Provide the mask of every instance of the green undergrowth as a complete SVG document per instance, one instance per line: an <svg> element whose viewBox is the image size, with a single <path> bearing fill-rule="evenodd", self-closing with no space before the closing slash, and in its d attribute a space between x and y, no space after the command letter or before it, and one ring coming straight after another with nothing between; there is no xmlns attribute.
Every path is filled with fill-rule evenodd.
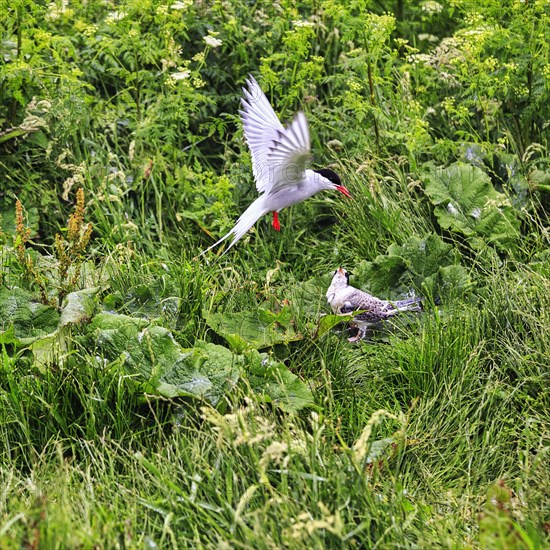
<svg viewBox="0 0 550 550"><path fill-rule="evenodd" d="M458 246L434 234L411 238L368 261L358 262L354 275L357 286L394 297L413 287L427 298L423 314L398 320L372 333L361 345L348 344L346 324L334 325L323 301L331 272L301 282L291 279L283 263L266 272L263 281L238 272L227 259L211 265L190 260L156 261L127 250L105 258L103 265L82 268L84 289L67 294L61 307L40 304L39 294L13 286L16 266L0 299L3 324L2 415L3 466L2 528L14 545L29 544L64 547L84 544L162 546L237 544L245 540L256 547L353 544L418 546L422 544L537 548L544 544L545 499L549 488L547 467L548 421L547 376L549 269L544 252L527 264L509 260L491 264L482 254L474 265L458 252Z"/></svg>
<svg viewBox="0 0 550 550"><path fill-rule="evenodd" d="M457 0L450 2L240 2L34 2L1 0L0 111L0 548L414 548L535 549L549 546L549 442L548 355L550 347L549 160L548 3ZM226 254L227 241L202 257L199 253L225 234L256 196L249 155L237 114L242 84L253 73L283 121L302 108L310 124L314 167L328 166L338 173L353 199L328 191L280 212L281 232L274 232L266 215ZM335 268L346 267L353 285L387 300L420 296L424 308L373 327L361 342L350 343L352 317L332 315L324 297Z"/></svg>

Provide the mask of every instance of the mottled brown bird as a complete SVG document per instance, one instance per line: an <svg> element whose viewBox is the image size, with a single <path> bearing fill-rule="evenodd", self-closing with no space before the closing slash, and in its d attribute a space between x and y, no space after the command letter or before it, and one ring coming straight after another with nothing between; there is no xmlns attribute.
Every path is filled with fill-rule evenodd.
<svg viewBox="0 0 550 550"><path fill-rule="evenodd" d="M421 311L421 299L414 297L392 302L378 298L349 285L349 273L340 266L335 272L326 294L327 300L335 314L346 315L356 311L360 312L353 317L353 324L357 326L359 330L358 335L348 340L355 341L364 337L366 332L367 328L405 311Z"/></svg>

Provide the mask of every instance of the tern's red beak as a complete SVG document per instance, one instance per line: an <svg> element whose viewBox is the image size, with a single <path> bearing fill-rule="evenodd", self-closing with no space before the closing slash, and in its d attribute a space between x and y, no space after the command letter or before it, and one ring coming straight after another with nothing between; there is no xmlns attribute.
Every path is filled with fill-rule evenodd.
<svg viewBox="0 0 550 550"><path fill-rule="evenodd" d="M338 185L337 187L336 185L336 189L342 193L349 198L352 198L350 193L346 187L342 185Z"/></svg>

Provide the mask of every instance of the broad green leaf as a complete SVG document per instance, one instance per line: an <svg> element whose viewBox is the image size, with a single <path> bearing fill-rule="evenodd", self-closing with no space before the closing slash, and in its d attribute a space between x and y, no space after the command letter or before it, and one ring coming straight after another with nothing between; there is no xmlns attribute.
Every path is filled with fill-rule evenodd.
<svg viewBox="0 0 550 550"><path fill-rule="evenodd" d="M403 276L407 274L407 269L405 260L399 256L380 255L371 262L363 261L358 264L352 271L350 284L357 287L364 288L368 290L375 295L382 297L388 296L390 290L398 287Z"/></svg>
<svg viewBox="0 0 550 550"><path fill-rule="evenodd" d="M90 321L94 313L96 304L94 298L99 291L99 287L89 289L86 289L70 293L66 296L59 324L60 328L70 324L77 324Z"/></svg>
<svg viewBox="0 0 550 550"><path fill-rule="evenodd" d="M350 321L353 317L353 315L340 315L328 314L330 315L325 315L320 318L318 324L317 329L315 333L315 338L320 338L323 336L333 328L342 322Z"/></svg>
<svg viewBox="0 0 550 550"><path fill-rule="evenodd" d="M234 353L238 354L242 354L247 350L251 348L251 345L238 334L226 334L225 338L230 348Z"/></svg>
<svg viewBox="0 0 550 550"><path fill-rule="evenodd" d="M157 281L147 284L138 284L128 289L123 298L124 308L128 313L146 317L149 319L153 319L168 315L177 315L179 304L179 298L176 296L166 296L167 292L176 292L168 278L162 278ZM170 285L164 289L164 285Z"/></svg>
<svg viewBox="0 0 550 550"><path fill-rule="evenodd" d="M160 394L168 397L188 396L205 398L214 405L238 381L240 360L227 349L222 346L200 342L192 349L183 349L175 340L171 332L161 327L149 325L147 321L126 316L103 313L95 317L92 323L97 349L111 361L121 356L124 360L124 366L128 374L136 375Z"/></svg>
<svg viewBox="0 0 550 550"><path fill-rule="evenodd" d="M190 395L199 395L206 398L213 405L217 404L224 395L233 388L240 378L240 366L242 362L242 357L237 356L225 347L211 343L198 341L193 348L182 350L182 356L178 358L173 367L165 371L159 381L157 388L162 395L172 397L178 395L183 391Z"/></svg>
<svg viewBox="0 0 550 550"><path fill-rule="evenodd" d="M291 309L284 307L280 312L275 313L263 308L235 313L208 313L204 314L206 322L216 333L225 338L233 345L242 348L243 341L248 343L251 348L260 349L283 343L299 340L304 337L295 330Z"/></svg>
<svg viewBox="0 0 550 550"><path fill-rule="evenodd" d="M245 355L237 355L220 345L198 341L192 349L181 348L167 329L149 324L146 320L120 315L103 313L96 316L91 324L97 350L109 360L123 359L124 368L129 375L134 375L153 391L167 397L186 396L203 398L215 405L234 387L242 376L246 378L252 390L265 400L286 411L293 412L314 403L309 388L283 365L250 348Z"/></svg>
<svg viewBox="0 0 550 550"><path fill-rule="evenodd" d="M95 316L91 324L91 328L98 352L108 359L113 360L119 357L123 358L133 374L137 373L142 375L144 380L149 380L152 368L150 361L144 359L145 353L141 346L142 332L150 324L145 320L116 314L102 313ZM138 362L141 357L143 362Z"/></svg>
<svg viewBox="0 0 550 550"><path fill-rule="evenodd" d="M459 258L458 254L452 245L444 243L439 235L431 234L424 238L413 236L407 241L401 245L393 244L388 247L387 254L378 256L373 262L361 262L352 272L354 285L366 288L372 293L381 297L396 297L399 292L407 291L411 286L419 287L425 279L438 271L440 267L457 263Z"/></svg>
<svg viewBox="0 0 550 550"><path fill-rule="evenodd" d="M488 175L479 168L468 164L457 163L445 168L435 168L425 175L425 191L435 208L435 213L442 228L461 233L467 237L477 236L482 238L488 243L503 249L514 245L519 236L519 220L505 195L495 190Z"/></svg>
<svg viewBox="0 0 550 550"><path fill-rule="evenodd" d="M13 324L8 323L7 327L3 322L2 325L2 332L0 332L0 343L5 345L10 344L14 344L19 343L15 335L15 329Z"/></svg>
<svg viewBox="0 0 550 550"><path fill-rule="evenodd" d="M529 179L534 189L546 193L550 192L550 170L541 170L537 168L533 168L529 174Z"/></svg>
<svg viewBox="0 0 550 550"><path fill-rule="evenodd" d="M316 318L323 312L327 311L326 291L330 283L333 272L331 274L323 277L316 277L297 284L290 289L290 298L295 309L300 316L306 316Z"/></svg>
<svg viewBox="0 0 550 550"><path fill-rule="evenodd" d="M401 438L401 434L406 424L406 416L402 413L395 414L386 410L382 409L373 413L358 438L352 446L352 458L357 465L363 465L371 463L375 460L377 460L389 445L396 442L397 438ZM391 437L369 443L374 427L386 420L390 419L401 424L401 429Z"/></svg>
<svg viewBox="0 0 550 550"><path fill-rule="evenodd" d="M0 341L25 346L39 338L52 333L58 328L59 314L55 308L40 303L32 293L17 287L9 289L5 287L0 287Z"/></svg>
<svg viewBox="0 0 550 550"><path fill-rule="evenodd" d="M397 439L394 437L389 437L382 439L373 441L370 445L365 461L366 464L370 464L377 460L381 460L387 449L392 444L396 443Z"/></svg>
<svg viewBox="0 0 550 550"><path fill-rule="evenodd" d="M462 266L456 265L441 267L438 272L424 280L422 287L425 294L431 296L435 299L439 299L443 302L450 299L462 296L472 290L473 284L467 270Z"/></svg>
<svg viewBox="0 0 550 550"><path fill-rule="evenodd" d="M434 273L441 266L448 265L454 263L458 260L458 254L451 244L444 243L440 236L432 234L425 238L412 237L402 245L393 244L388 247L388 256L397 256L403 258L407 268L415 277L417 281L422 279Z"/></svg>
<svg viewBox="0 0 550 550"><path fill-rule="evenodd" d="M145 319L118 314L108 313L100 313L94 317L92 324L92 328L100 328L106 330L118 330L127 332L129 334L133 334L136 330L140 330L149 325L149 322Z"/></svg>
<svg viewBox="0 0 550 550"><path fill-rule="evenodd" d="M315 405L312 393L308 386L288 369L283 363L275 361L265 353L260 353L254 349L245 353L246 363L246 378L254 392L260 395L264 401L271 403L286 412L294 413L305 407Z"/></svg>
<svg viewBox="0 0 550 550"><path fill-rule="evenodd" d="M29 141L42 148L46 150L50 141L47 136L43 131L39 130L34 132L29 135Z"/></svg>
<svg viewBox="0 0 550 550"><path fill-rule="evenodd" d="M35 340L29 345L33 355L33 365L43 372L52 364L59 364L63 359L67 351L67 342L61 331L55 331L54 333Z"/></svg>

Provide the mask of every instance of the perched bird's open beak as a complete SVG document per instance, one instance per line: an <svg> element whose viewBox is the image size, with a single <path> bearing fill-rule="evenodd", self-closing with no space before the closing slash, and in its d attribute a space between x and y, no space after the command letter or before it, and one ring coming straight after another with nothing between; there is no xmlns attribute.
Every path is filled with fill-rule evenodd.
<svg viewBox="0 0 550 550"><path fill-rule="evenodd" d="M352 198L350 193L346 187L342 185L338 185L337 187L336 185L336 189L342 193L349 198Z"/></svg>

